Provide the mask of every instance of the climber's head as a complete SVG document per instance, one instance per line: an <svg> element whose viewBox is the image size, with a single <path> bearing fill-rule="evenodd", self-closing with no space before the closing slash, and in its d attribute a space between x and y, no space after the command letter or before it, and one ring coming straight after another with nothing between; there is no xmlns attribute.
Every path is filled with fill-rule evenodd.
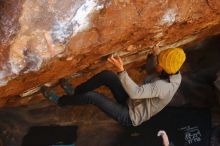
<svg viewBox="0 0 220 146"><path fill-rule="evenodd" d="M158 58L158 66L156 70L158 71L162 71L163 70L168 74L176 74L179 70L184 62L186 58L186 56L182 48L169 48L171 49L164 50L159 53Z"/></svg>

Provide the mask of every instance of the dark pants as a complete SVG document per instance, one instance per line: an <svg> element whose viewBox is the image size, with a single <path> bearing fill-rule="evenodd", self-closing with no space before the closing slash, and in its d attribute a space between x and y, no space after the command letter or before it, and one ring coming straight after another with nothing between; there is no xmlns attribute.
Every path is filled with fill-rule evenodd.
<svg viewBox="0 0 220 146"><path fill-rule="evenodd" d="M94 104L111 117L119 122L123 125L129 126L133 124L132 123L130 119L128 107L126 101L127 103L128 96L121 83L117 75L110 71L101 71L103 72L97 74L87 81L76 87L75 91L75 95L71 96L72 95L65 95L60 98L58 102L60 106L70 105L83 104ZM92 91L93 90L101 86L104 85L108 87L111 91L115 98L117 102L114 102L109 98L102 94Z"/></svg>

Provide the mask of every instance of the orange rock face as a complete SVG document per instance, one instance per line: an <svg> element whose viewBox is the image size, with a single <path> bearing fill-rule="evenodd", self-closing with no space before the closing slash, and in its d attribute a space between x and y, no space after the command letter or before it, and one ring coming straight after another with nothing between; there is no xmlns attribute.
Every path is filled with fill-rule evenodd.
<svg viewBox="0 0 220 146"><path fill-rule="evenodd" d="M140 0L136 1L126 0L116 0L112 1L102 0L65 0L31 1L24 0L16 2L11 0L0 2L1 13L0 26L0 87L0 96L2 105L13 96L18 96L28 90L36 87L48 82L54 83L59 79L68 76L82 76L86 73L92 73L111 67L105 62L106 58L109 54L116 53L122 57L126 64L134 63L137 61L144 60L147 53L154 47L158 47L162 50L167 48L183 46L216 34L220 33L220 4L219 0L195 1L187 1L165 0L156 1L152 0ZM50 34L53 44L52 49L48 48L44 33Z"/></svg>

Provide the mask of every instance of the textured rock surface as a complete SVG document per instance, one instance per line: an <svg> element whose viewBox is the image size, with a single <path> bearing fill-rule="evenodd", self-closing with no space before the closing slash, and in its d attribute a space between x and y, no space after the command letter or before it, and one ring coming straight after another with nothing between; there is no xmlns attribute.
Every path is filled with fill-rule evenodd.
<svg viewBox="0 0 220 146"><path fill-rule="evenodd" d="M158 45L162 50L171 47L182 46L220 32L219 21L220 23L220 4L218 0L197 1L186 1L164 0L157 1L149 0L141 0L137 1L125 0L120 0L108 1L102 0L98 1L92 0L52 0L44 1L40 0L32 1L27 0L17 1L10 0L8 1L1 1L0 38L0 47L1 52L0 57L0 97L2 97L1 103L2 105L13 96L17 96L30 89L48 82L54 83L60 78L73 75L79 75L84 72L91 72L110 67L108 65L104 68L106 56L113 53L117 53L124 58L126 65L139 60L143 60L148 51ZM44 32L48 32L52 37L54 44L54 50L48 50L44 36Z"/></svg>
<svg viewBox="0 0 220 146"><path fill-rule="evenodd" d="M107 116L97 108L91 105L83 106L68 106L62 108L47 100L39 100L41 99L40 95L35 95L27 106L9 107L0 108L0 117L5 117L0 119L0 145L18 145L22 142L22 138L31 126L42 126L40 125L48 126L52 124L63 125L78 125L79 127L77 134L78 135L76 145L83 146L87 146L92 144L96 145L105 146L119 145L120 141L120 136L124 135L126 129L117 124L118 123ZM187 61L184 70L182 70L183 80L180 88L170 104L170 105L174 106L195 107L199 108L204 107L210 108L212 112L212 119L213 135L211 141L211 146L218 146L219 142L220 110L219 105L216 101L215 89L213 85L217 77L216 73L220 70L219 45L220 36L207 40L192 47L187 49ZM142 81L144 77L143 68L135 66L130 66L129 73L133 79L138 82ZM24 98L15 98L8 103L7 104L8 106L13 105L27 104L23 101L29 101L28 97ZM86 76L77 78L73 83L76 84L80 82ZM134 131L130 131L132 139L133 135L137 135L135 127ZM60 89L56 88L61 94ZM110 94L105 92L105 94Z"/></svg>

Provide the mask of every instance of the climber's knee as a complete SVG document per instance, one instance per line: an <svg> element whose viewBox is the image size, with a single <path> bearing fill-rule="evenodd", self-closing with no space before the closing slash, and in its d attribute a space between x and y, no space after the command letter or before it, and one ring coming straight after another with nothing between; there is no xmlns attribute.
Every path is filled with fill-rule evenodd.
<svg viewBox="0 0 220 146"><path fill-rule="evenodd" d="M108 79L116 76L116 75L113 71L107 70L103 70L105 71L100 72L100 74L103 78L107 78Z"/></svg>

